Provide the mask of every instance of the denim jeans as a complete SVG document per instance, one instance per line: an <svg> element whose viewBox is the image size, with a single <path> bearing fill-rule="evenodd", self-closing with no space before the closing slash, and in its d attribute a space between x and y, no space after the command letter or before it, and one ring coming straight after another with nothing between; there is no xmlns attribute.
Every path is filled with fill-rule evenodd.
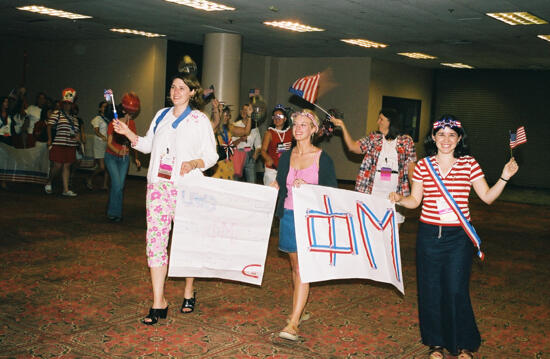
<svg viewBox="0 0 550 359"><path fill-rule="evenodd" d="M481 339L475 320L469 293L469 284L472 262L475 251L472 243L462 228L458 226L439 227L421 222L418 227L417 248L417 265L419 321L422 341L425 345L444 347L455 356L461 348L476 351L480 345Z"/></svg>
<svg viewBox="0 0 550 359"><path fill-rule="evenodd" d="M254 151L252 150L247 152L245 163L243 170L243 177L245 177L240 179L242 180L246 179L246 182L251 183L255 183L256 181L256 159L255 161L253 157Z"/></svg>
<svg viewBox="0 0 550 359"><path fill-rule="evenodd" d="M125 181L129 166L129 156L118 157L107 152L106 151L104 159L105 165L109 173L111 179L111 183L107 215L115 217L122 218L122 212L123 192Z"/></svg>

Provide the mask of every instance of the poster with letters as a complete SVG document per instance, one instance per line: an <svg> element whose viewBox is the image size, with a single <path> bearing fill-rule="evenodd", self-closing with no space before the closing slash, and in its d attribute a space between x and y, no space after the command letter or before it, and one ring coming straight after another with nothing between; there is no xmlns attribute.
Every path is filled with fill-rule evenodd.
<svg viewBox="0 0 550 359"><path fill-rule="evenodd" d="M265 266L265 262L277 194L277 190L272 187L227 180L198 176L185 178L179 186L170 253L169 276L176 277L214 277L261 285Z"/></svg>
<svg viewBox="0 0 550 359"><path fill-rule="evenodd" d="M298 188L293 188L294 210L298 257L302 282L315 282L335 279L356 278L364 278L392 284L404 295L398 229L395 217L395 207L389 200L358 192L313 185L303 185Z"/></svg>

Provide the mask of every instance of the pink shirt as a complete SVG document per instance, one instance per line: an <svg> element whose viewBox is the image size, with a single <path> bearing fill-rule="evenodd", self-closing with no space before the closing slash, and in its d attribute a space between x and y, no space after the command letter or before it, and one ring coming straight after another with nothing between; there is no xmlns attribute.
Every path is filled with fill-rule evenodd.
<svg viewBox="0 0 550 359"><path fill-rule="evenodd" d="M292 210L293 208L293 204L292 189L295 179L301 179L305 182L309 184L318 184L319 166L319 158L322 151L318 151L318 152L314 161L309 167L302 169L296 169L290 166L286 181L287 191L287 196L284 202L284 208Z"/></svg>

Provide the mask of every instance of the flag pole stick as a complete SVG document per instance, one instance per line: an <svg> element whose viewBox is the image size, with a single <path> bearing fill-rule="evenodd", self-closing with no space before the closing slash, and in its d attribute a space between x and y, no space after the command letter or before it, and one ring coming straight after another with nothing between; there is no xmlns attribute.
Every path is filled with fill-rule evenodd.
<svg viewBox="0 0 550 359"><path fill-rule="evenodd" d="M510 148L510 153L512 159L513 157L513 148L511 143L509 144ZM511 140L511 130L509 130L509 137Z"/></svg>
<svg viewBox="0 0 550 359"><path fill-rule="evenodd" d="M330 114L324 109L318 105L314 103L312 103L313 105L322 111L328 116L331 117L332 115Z"/></svg>

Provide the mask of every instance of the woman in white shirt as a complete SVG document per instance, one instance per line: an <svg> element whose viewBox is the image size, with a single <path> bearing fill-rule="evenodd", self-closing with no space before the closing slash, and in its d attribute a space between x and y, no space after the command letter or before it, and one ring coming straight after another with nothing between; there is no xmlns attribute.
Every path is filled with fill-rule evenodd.
<svg viewBox="0 0 550 359"><path fill-rule="evenodd" d="M108 189L107 185L109 177L108 173L105 169L104 157L107 146L107 132L109 121L105 116L105 111L108 105L108 103L104 100L98 104L98 115L94 117L91 121L95 133L93 145L93 153L96 164L96 168L92 174L87 180L86 187L91 190L93 189L93 178L102 172L104 173L103 185L102 189Z"/></svg>
<svg viewBox="0 0 550 359"><path fill-rule="evenodd" d="M154 118L146 135L142 138L129 130L127 126L120 121L114 122L115 131L127 137L131 142L133 148L144 153L151 153L147 177L146 214L147 219L146 252L150 269L153 292L153 303L148 315L141 321L147 325L153 325L161 318L166 318L168 305L164 295L164 284L167 273L168 256L167 249L169 234L175 211L177 195L177 184L185 176L203 176L202 172L214 165L218 158L213 131L208 117L199 110L202 106L202 89L200 83L193 77L180 73L173 77L170 89L170 97L173 107L158 111ZM192 313L195 305L195 294L193 288L193 278L186 278L184 300L181 309L182 313Z"/></svg>

